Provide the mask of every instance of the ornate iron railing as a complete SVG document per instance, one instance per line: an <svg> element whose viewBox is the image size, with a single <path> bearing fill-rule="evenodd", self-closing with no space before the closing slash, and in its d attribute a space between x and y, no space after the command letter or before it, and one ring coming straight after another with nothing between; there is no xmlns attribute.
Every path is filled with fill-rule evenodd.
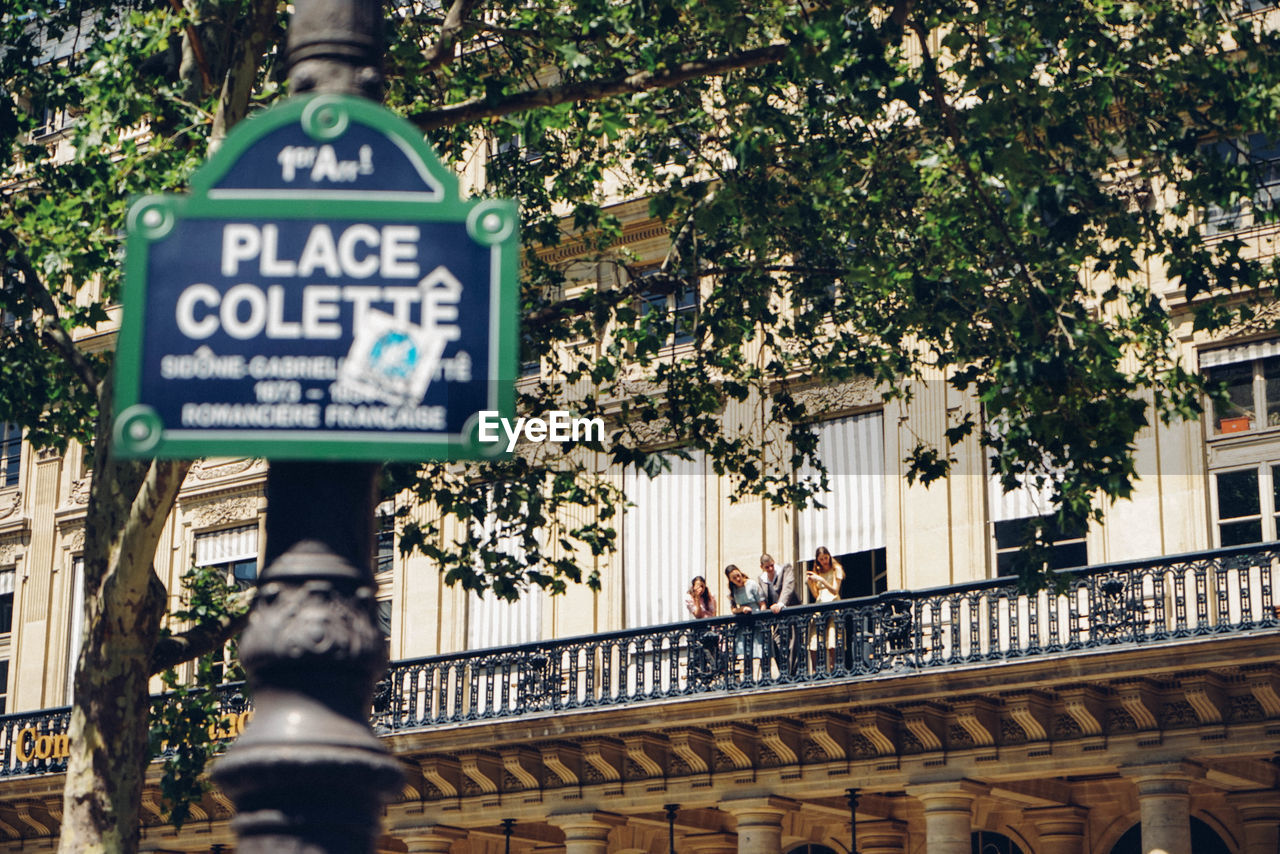
<svg viewBox="0 0 1280 854"><path fill-rule="evenodd" d="M1079 650L1178 642L1185 639L1280 629L1273 586L1280 568L1280 543L1062 571L1058 588L1025 593L1012 578L917 591L894 591L870 598L791 608L781 612L697 621L395 662L377 688L371 722L382 733L467 721L657 701L677 697L907 674L928 670L1071 654ZM65 771L69 707L0 716L0 778ZM237 736L253 713L240 683L217 688L219 713L211 728L214 737ZM167 694L154 699L157 704L172 701Z"/></svg>
<svg viewBox="0 0 1280 854"><path fill-rule="evenodd" d="M65 772L69 748L68 733L71 709L65 706L36 712L0 716L0 778L48 773ZM210 737L215 740L228 740L240 734L252 714L251 705L246 696L244 683L226 683L215 688L217 712L208 723ZM174 695L166 694L152 697L152 718L159 714L161 705L174 701ZM173 747L156 739L153 749L157 758L172 755Z"/></svg>
<svg viewBox="0 0 1280 854"><path fill-rule="evenodd" d="M1057 588L1025 593L1011 577L920 591L894 591L870 598L791 608L782 612L710 619L393 663L375 698L374 725L384 732L481 719L646 702L707 693L873 677L992 662L1050 656L1116 645L1151 644L1279 627L1273 593L1280 549L1275 544L1099 566L1057 573Z"/></svg>

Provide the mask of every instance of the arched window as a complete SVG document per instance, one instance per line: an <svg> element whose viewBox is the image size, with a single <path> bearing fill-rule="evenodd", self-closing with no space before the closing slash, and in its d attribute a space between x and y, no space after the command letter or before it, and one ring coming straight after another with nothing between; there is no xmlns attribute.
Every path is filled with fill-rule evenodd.
<svg viewBox="0 0 1280 854"><path fill-rule="evenodd" d="M840 854L840 853L826 846L813 844L804 844L794 848L787 852L787 854Z"/></svg>
<svg viewBox="0 0 1280 854"><path fill-rule="evenodd" d="M1019 846L1005 835L991 831L976 831L971 834L971 846L972 854L1024 854Z"/></svg>
<svg viewBox="0 0 1280 854"><path fill-rule="evenodd" d="M1230 854L1230 850L1214 830L1202 820L1192 817L1190 821L1191 851L1195 854ZM1119 839L1111 849L1110 854L1142 854L1141 835L1141 824L1135 824Z"/></svg>

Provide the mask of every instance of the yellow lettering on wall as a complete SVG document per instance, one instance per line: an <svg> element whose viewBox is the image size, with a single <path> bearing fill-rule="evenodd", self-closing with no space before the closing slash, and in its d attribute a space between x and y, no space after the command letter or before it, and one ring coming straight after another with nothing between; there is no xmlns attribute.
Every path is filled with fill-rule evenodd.
<svg viewBox="0 0 1280 854"><path fill-rule="evenodd" d="M34 728L26 727L19 732L17 737L16 756L19 762L30 762L34 757L32 750L36 739L36 733Z"/></svg>

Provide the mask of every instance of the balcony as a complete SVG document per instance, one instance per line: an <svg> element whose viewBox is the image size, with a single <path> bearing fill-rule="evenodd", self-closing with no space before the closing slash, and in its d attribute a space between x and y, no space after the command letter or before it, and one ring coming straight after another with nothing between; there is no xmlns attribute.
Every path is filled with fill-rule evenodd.
<svg viewBox="0 0 1280 854"><path fill-rule="evenodd" d="M1186 646L1217 638L1244 640L1252 636L1274 637L1280 627L1274 595L1280 543L1062 571L1057 590L1021 592L1015 579L1000 578L977 583L915 591L893 591L876 597L788 609L782 613L728 617L396 662L377 686L371 720L376 732L388 736L407 735L462 723L540 718L595 709L654 706L676 700L778 694L822 686L977 671L1009 663L1045 661L1115 651ZM65 771L69 709L63 708L0 716L0 778L26 777ZM241 684L223 686L220 730L234 737L252 716Z"/></svg>

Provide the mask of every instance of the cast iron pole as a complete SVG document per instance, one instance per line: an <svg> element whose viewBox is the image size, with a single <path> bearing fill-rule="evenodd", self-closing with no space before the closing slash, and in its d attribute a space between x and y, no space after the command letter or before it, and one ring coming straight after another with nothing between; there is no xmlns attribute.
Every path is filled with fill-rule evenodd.
<svg viewBox="0 0 1280 854"><path fill-rule="evenodd" d="M238 741L213 769L213 778L236 804L238 815L233 821L238 854L372 854L377 833L379 809L387 794L397 789L402 770L368 727L373 684L386 665L384 643L377 625L373 558L376 464L276 462L271 463L267 481L266 544L257 598L238 648L254 697L255 716ZM379 100L382 89L382 9L379 0L297 0L287 36L291 94L326 93L360 95Z"/></svg>

